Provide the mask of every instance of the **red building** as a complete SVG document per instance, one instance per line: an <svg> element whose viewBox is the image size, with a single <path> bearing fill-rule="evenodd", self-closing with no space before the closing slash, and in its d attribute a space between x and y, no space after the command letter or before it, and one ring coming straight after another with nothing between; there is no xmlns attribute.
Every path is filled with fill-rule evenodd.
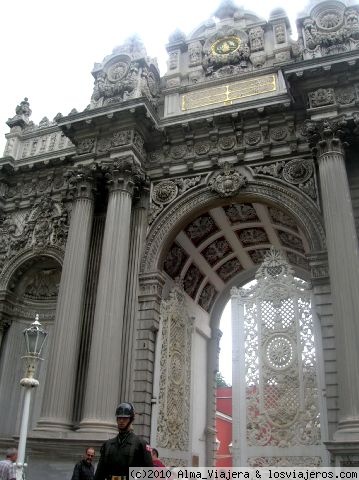
<svg viewBox="0 0 359 480"><path fill-rule="evenodd" d="M232 456L230 451L230 447L232 442L232 387L223 387L217 388L216 397L216 425L218 445L216 460L216 467L232 467Z"/></svg>

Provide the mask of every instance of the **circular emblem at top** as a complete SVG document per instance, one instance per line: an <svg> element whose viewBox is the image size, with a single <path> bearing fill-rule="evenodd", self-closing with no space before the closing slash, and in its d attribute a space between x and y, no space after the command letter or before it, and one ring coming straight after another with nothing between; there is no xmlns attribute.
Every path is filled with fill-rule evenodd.
<svg viewBox="0 0 359 480"><path fill-rule="evenodd" d="M240 46L241 42L240 38L237 36L226 36L228 37L221 38L217 40L212 44L211 48L212 54L219 55L226 55L234 52L238 50Z"/></svg>
<svg viewBox="0 0 359 480"><path fill-rule="evenodd" d="M110 67L108 71L108 77L110 81L115 82L123 78L127 72L128 68L128 64L124 62L117 62Z"/></svg>

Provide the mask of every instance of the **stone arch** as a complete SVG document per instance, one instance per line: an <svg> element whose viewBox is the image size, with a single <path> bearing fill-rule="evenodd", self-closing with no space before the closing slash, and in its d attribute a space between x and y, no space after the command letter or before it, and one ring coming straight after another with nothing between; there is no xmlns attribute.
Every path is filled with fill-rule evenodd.
<svg viewBox="0 0 359 480"><path fill-rule="evenodd" d="M325 234L321 214L317 205L306 195L297 188L286 184L282 181L274 178L255 178L249 179L247 185L235 196L228 198L222 198L208 188L208 183L197 186L190 190L166 207L154 221L148 233L141 269L143 278L162 271L164 257L171 244L179 233L183 229L193 220L211 209L231 203L254 203L272 206L284 210L294 218L307 240L309 252L325 251ZM220 309L224 304L224 298L229 296L230 287L236 283L245 283L253 277L256 267L244 270L234 277L220 293L211 310L200 313L199 305L192 306L197 302L191 302L189 296L187 306L195 316L199 314L202 318L204 329L199 333L201 326L197 327L197 334L203 338L199 341L207 344L200 354L206 356L206 362L202 359L205 370L198 374L198 361L193 361L197 369L193 374L202 381L202 391L206 396L206 416L203 437L206 447L206 459L208 465L212 465L215 440L214 420L215 416L215 371L218 366L219 326ZM158 424L153 423L152 428L156 431ZM157 370L160 369L160 363L157 359ZM195 433L201 435L199 429ZM193 415L193 406L190 407ZM198 351L193 355L198 355Z"/></svg>
<svg viewBox="0 0 359 480"><path fill-rule="evenodd" d="M35 319L35 314L39 313L41 322L49 334L47 342L51 344L51 334L54 322L59 284L63 259L63 251L59 248L50 246L45 249L39 249L29 248L22 251L7 262L0 277L0 288L3 295L3 309L0 321L4 327L0 353L0 382L4 386L0 394L0 409L7 407L9 415L0 419L0 431L10 435L19 429L20 418L18 408L23 392L21 388L13 388L14 382L18 382L23 374L23 366L21 360L24 350L22 331ZM30 429L34 426L38 417L44 392L44 388L47 362L40 362L37 373L41 386L35 391L30 414ZM45 360L49 354L50 349L44 349L44 356Z"/></svg>
<svg viewBox="0 0 359 480"><path fill-rule="evenodd" d="M164 251L175 234L189 219L189 217L206 210L215 203L227 203L229 198L220 199L216 193L210 191L207 186L201 185L168 206L154 222L148 234L143 260L141 267L142 273L149 273L161 269L161 261ZM265 181L259 180L250 181L246 187L236 196L229 199L243 201L254 199L258 202L270 203L285 209L294 216L305 232L311 251L320 251L325 250L325 235L322 217L316 205L307 197L291 186L284 186L273 178Z"/></svg>
<svg viewBox="0 0 359 480"><path fill-rule="evenodd" d="M41 250L36 250L32 248L25 249L19 254L14 257L6 263L0 276L0 291L3 291L7 289L10 281L16 271L20 268L26 263L39 257L48 257L54 260L61 266L63 262L64 252L63 250L57 247L53 246L49 246L45 249Z"/></svg>

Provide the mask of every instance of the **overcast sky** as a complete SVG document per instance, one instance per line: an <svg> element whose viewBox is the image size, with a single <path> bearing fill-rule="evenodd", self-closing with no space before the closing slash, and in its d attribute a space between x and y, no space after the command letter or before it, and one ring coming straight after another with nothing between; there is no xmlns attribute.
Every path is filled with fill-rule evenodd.
<svg viewBox="0 0 359 480"><path fill-rule="evenodd" d="M32 111L32 120L37 124L46 115L51 121L58 112L66 115L74 108L81 112L89 103L93 87L91 71L95 62L100 62L129 36L136 33L141 37L151 57L157 57L162 75L166 72L166 53L165 46L171 33L177 28L188 34L203 21L207 20L220 4L220 0L139 0L135 1L115 0L88 1L80 0L64 0L60 2L46 0L1 1L1 20L0 37L2 70L0 94L0 150L2 155L5 144L4 134L9 130L4 122L15 114L15 108L24 97L28 97ZM302 10L308 1L301 0L284 2L284 0L234 0L238 6L242 6L267 19L271 10L282 5L286 10L292 22L298 12Z"/></svg>

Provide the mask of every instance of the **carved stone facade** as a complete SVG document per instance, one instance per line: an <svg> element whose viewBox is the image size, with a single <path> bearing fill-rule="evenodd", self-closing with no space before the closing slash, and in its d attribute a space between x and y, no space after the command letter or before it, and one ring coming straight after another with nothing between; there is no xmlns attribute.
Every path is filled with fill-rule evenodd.
<svg viewBox="0 0 359 480"><path fill-rule="evenodd" d="M167 43L168 69L162 77L139 39L131 38L94 66L94 91L85 110L43 119L35 126L28 98L20 102L7 122L10 129L0 167L0 385L0 411L9 411L8 418L0 417L0 448L8 447L8 439L18 436L18 404L22 396L15 377L20 379L21 332L37 312L50 331L49 346L40 373L40 385L32 408L28 447L33 468L27 477L55 480L69 474L84 442L97 447L116 430L113 414L118 401L133 401L136 409L136 431L161 450L169 465L213 465L215 457L215 374L218 369L219 318L233 286L241 286L253 278L272 246L280 250L296 276L311 282L313 318L317 318L323 340L315 348L317 361L322 363L323 392L316 392L323 408L320 429L314 420L314 399L302 391L301 406L305 409L295 418L297 382L274 369L284 398L291 398L291 407L274 417L268 409L272 425L270 433L276 448L315 445L321 453L301 456L302 465L323 463L323 441L337 463L359 456L359 417L357 406L359 371L357 312L359 308L358 198L359 170L357 163L359 111L359 9L345 0L314 1L298 20L298 40L292 40L288 17L283 9L272 10L268 21L226 0L211 17L188 36L176 30ZM292 332L283 332L274 339L264 339L268 358L264 371L269 379L269 367L294 351ZM295 456L280 457L257 452L248 462L257 465L291 464ZM267 426L254 415L250 442L263 443ZM298 338L311 345L310 331L304 312ZM300 427L292 427L301 415ZM254 352L256 339L249 339Z"/></svg>

